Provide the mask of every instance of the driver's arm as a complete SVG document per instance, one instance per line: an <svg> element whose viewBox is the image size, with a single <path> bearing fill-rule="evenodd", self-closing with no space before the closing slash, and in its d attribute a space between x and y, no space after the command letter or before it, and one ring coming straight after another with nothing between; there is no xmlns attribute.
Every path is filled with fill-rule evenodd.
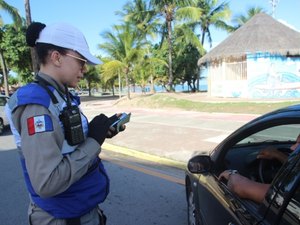
<svg viewBox="0 0 300 225"><path fill-rule="evenodd" d="M249 179L239 174L231 174L230 171L226 170L227 171L223 171L219 176L219 179L226 179L228 188L234 193L240 197L243 198L255 201L255 202L260 203L262 202L270 186L270 184L265 184L256 182Z"/></svg>

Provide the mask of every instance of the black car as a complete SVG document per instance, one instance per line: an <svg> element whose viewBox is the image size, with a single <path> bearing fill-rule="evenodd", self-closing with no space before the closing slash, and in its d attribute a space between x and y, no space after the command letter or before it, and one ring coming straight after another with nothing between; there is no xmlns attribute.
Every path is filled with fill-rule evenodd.
<svg viewBox="0 0 300 225"><path fill-rule="evenodd" d="M241 224L246 225L260 224L271 225L300 225L300 147L297 147L295 151L291 152L290 146L296 143L296 139L300 133L300 105L295 105L272 112L259 117L246 124L234 132L217 146L209 155L196 155L189 160L187 167L185 182L186 182L186 192L188 207L188 219L189 225L237 225ZM218 180L218 177L221 172L229 169L238 170L240 174L258 182L267 183L272 183L261 205L250 200L240 198L229 190L225 182ZM289 156L288 161L282 165L278 161L258 159L256 157L260 150L271 145L275 147Z"/></svg>

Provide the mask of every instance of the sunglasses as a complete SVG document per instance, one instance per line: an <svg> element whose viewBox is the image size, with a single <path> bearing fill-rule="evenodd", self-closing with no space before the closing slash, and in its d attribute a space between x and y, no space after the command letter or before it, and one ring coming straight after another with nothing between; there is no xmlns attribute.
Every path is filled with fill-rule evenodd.
<svg viewBox="0 0 300 225"><path fill-rule="evenodd" d="M81 65L82 69L83 69L87 62L87 60L73 55L72 54L68 54L68 52L66 55L75 59L79 60L81 63Z"/></svg>

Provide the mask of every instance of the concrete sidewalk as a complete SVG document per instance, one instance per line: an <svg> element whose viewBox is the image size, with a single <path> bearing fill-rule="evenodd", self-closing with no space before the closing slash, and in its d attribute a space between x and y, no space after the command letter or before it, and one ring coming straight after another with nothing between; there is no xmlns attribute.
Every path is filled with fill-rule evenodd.
<svg viewBox="0 0 300 225"><path fill-rule="evenodd" d="M116 100L95 100L91 101L82 101L82 109L89 119L91 119L102 112L108 116L118 112L132 112L130 124L129 122L125 131L120 133L112 139L107 139L103 146L103 149L116 151L122 153L158 161L167 160L167 163L178 163L182 165L186 163L191 156L198 152L206 153L210 152L217 144L235 130L249 121L257 117L259 115L243 114L215 113L209 113L189 111L185 111L173 109L163 110L141 108L123 107L114 104Z"/></svg>

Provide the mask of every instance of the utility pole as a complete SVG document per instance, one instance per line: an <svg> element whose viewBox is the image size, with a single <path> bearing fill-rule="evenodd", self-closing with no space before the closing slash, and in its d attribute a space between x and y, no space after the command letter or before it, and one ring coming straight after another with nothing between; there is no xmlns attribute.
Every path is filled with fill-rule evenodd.
<svg viewBox="0 0 300 225"><path fill-rule="evenodd" d="M279 0L270 0L270 1L272 8L272 17L275 18L275 10L277 6L277 5L279 2Z"/></svg>

